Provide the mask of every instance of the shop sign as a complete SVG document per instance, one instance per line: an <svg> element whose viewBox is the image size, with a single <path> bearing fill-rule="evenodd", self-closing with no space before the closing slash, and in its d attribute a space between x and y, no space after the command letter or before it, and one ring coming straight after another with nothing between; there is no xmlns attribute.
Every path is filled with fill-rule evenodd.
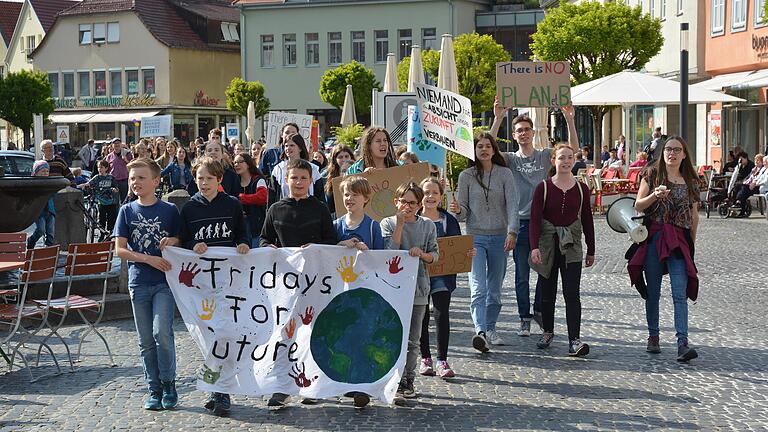
<svg viewBox="0 0 768 432"><path fill-rule="evenodd" d="M757 36L753 34L752 37L752 49L757 52L757 56L759 59L768 58L768 36Z"/></svg>
<svg viewBox="0 0 768 432"><path fill-rule="evenodd" d="M214 107L219 105L219 99L215 98L208 97L203 90L198 90L195 94L195 96L193 104L196 106L209 106Z"/></svg>
<svg viewBox="0 0 768 432"><path fill-rule="evenodd" d="M55 108L73 108L86 107L90 108L97 107L125 107L150 106L155 105L156 97L146 94L144 95L136 95L121 97L83 97L78 99L72 98L54 98Z"/></svg>

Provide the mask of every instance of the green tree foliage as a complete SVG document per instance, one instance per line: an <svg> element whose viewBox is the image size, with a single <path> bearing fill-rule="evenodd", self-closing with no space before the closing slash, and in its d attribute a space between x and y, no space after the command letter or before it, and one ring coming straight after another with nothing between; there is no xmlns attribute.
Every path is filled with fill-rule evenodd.
<svg viewBox="0 0 768 432"><path fill-rule="evenodd" d="M40 71L33 71L23 70L15 73L10 73L4 78L0 77L0 117L23 130L25 148L29 148L31 144L30 132L33 126L33 114L42 114L44 119L54 111L55 106L51 94L53 90L46 74Z"/></svg>
<svg viewBox="0 0 768 432"><path fill-rule="evenodd" d="M381 84L377 81L374 71L353 60L352 62L338 66L334 69L327 70L321 79L319 92L321 99L325 102L339 109L343 107L346 91L346 86L351 83L352 86L356 113L358 116L370 113L372 101L372 89L382 90Z"/></svg>
<svg viewBox="0 0 768 432"><path fill-rule="evenodd" d="M359 138L362 136L364 130L364 126L360 124L352 124L347 126L333 127L332 131L336 139L336 143L345 145L353 149L357 147Z"/></svg>
<svg viewBox="0 0 768 432"><path fill-rule="evenodd" d="M468 33L456 37L454 41L454 53L459 84L459 93L471 100L474 114L492 110L496 87L496 62L510 61L510 55L489 35L480 35L476 33ZM422 62L424 69L433 79L437 79L439 68L439 52L433 51L427 51L422 53ZM407 89L408 73L410 65L410 58L406 57L398 64L398 83L401 90Z"/></svg>
<svg viewBox="0 0 768 432"><path fill-rule="evenodd" d="M644 67L651 58L660 52L664 42L660 20L643 13L639 6L631 7L622 2L601 4L597 2L583 2L577 5L561 1L559 7L551 9L537 26L537 30L532 37L531 49L537 59L545 61L570 61L572 82L576 85L614 74L626 70L638 70ZM595 137L602 137L602 118L610 108L605 106L589 107L592 114ZM596 138L594 145L598 155L600 147L600 138Z"/></svg>
<svg viewBox="0 0 768 432"><path fill-rule="evenodd" d="M237 113L242 116L246 116L249 102L254 101L256 118L266 115L270 107L270 103L269 99L265 97L265 89L262 83L258 81L249 82L237 77L233 78L225 92L227 99L227 109Z"/></svg>

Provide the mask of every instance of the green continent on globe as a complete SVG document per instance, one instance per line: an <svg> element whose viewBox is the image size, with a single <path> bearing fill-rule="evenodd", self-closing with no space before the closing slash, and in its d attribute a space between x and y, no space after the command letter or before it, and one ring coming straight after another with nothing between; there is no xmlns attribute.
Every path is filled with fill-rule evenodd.
<svg viewBox="0 0 768 432"><path fill-rule="evenodd" d="M463 127L459 127L456 132L456 137L465 141L473 141L472 137L470 133L467 129Z"/></svg>
<svg viewBox="0 0 768 432"><path fill-rule="evenodd" d="M355 384L376 382L387 374L393 367L400 356L403 338L403 327L397 311L380 295L371 289L359 288L338 294L319 314L314 324L310 341L310 349L315 362L328 377L338 382Z"/></svg>
<svg viewBox="0 0 768 432"><path fill-rule="evenodd" d="M381 189L374 194L371 200L370 204L372 209L380 215L391 214L395 212L391 210L395 208L393 203L394 199L394 192L388 189Z"/></svg>

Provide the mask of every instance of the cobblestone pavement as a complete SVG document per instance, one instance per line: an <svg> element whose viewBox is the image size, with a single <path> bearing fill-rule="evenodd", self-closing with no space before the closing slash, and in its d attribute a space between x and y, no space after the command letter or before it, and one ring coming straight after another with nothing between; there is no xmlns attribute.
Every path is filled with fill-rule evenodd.
<svg viewBox="0 0 768 432"><path fill-rule="evenodd" d="M546 353L536 349L536 337L516 337L517 317L511 271L507 273L501 329L508 344L481 356L470 347L471 330L466 278L462 278L453 305L453 329L449 359L459 375L448 382L434 377L419 377L415 384L421 396L412 407L391 407L378 402L361 412L353 409L349 400L326 400L315 406L293 405L279 412L268 411L262 398L235 397L230 418L214 418L201 407L205 394L194 389L193 372L202 357L181 322L177 320L178 370L181 405L175 412L148 412L140 409L145 395L133 321L108 322L103 326L116 354L117 367L106 367L104 357L88 355L74 373L57 376L42 383L28 384L25 370L0 375L0 431L33 430L77 431L106 430L387 430L557 430L768 430L768 347L765 315L768 310L766 287L766 245L768 225L763 218L746 220L702 219L697 257L702 281L700 300L690 307L690 337L701 356L689 364L676 363L671 298L667 284L661 303L662 355L645 353L646 332L643 301L629 285L622 257L628 243L625 236L610 231L602 218L597 220L598 251L596 265L585 271L582 287L583 319L582 336L593 348L587 359L567 358L563 298L558 299L555 343ZM64 332L69 338L79 335L83 327L70 327ZM83 350L93 353L100 347L93 340Z"/></svg>

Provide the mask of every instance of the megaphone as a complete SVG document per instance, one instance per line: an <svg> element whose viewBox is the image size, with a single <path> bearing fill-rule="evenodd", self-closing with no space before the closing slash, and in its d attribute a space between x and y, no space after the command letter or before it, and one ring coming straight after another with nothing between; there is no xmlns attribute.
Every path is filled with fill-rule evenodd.
<svg viewBox="0 0 768 432"><path fill-rule="evenodd" d="M606 218L608 225L615 231L621 233L629 233L631 240L635 243L639 243L645 240L648 236L647 228L638 221L643 216L637 216L634 208L635 198L629 197L622 197L611 204L607 211Z"/></svg>

